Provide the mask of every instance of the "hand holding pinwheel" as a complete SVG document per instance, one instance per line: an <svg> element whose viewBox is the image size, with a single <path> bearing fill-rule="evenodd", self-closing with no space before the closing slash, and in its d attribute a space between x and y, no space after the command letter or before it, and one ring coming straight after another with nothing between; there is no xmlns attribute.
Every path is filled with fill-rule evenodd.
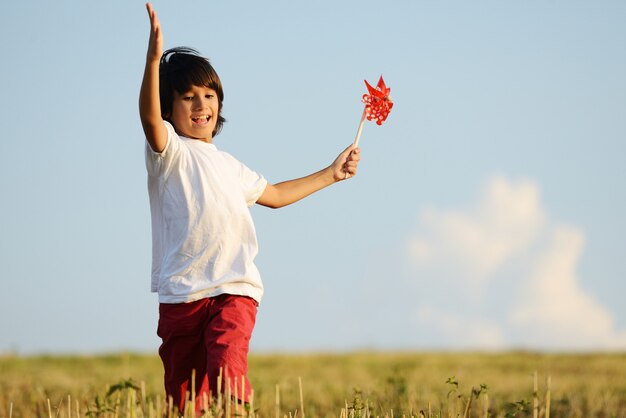
<svg viewBox="0 0 626 418"><path fill-rule="evenodd" d="M354 143L356 148L358 145L365 119L370 120L375 120L377 125L381 125L386 119L393 106L390 95L390 88L387 87L381 75L376 87L372 87L365 79L365 83L368 90L369 94L364 94L362 98L362 102L365 103L365 107Z"/></svg>

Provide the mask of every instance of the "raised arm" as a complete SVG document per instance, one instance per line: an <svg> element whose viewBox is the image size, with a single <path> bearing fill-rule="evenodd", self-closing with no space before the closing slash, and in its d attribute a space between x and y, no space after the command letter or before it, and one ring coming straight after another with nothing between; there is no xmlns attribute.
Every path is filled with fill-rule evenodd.
<svg viewBox="0 0 626 418"><path fill-rule="evenodd" d="M355 147L353 143L341 153L330 166L308 176L275 184L268 184L265 190L261 196L257 201L258 204L272 208L278 208L286 206L302 199L334 183L348 179L356 175L357 168L360 157L360 149Z"/></svg>
<svg viewBox="0 0 626 418"><path fill-rule="evenodd" d="M145 69L139 97L139 111L143 129L147 140L152 149L156 152L162 152L165 148L167 144L167 131L163 123L161 112L159 90L159 67L160 61L163 51L163 40L160 23L156 13L149 2L146 6L149 15L151 27Z"/></svg>

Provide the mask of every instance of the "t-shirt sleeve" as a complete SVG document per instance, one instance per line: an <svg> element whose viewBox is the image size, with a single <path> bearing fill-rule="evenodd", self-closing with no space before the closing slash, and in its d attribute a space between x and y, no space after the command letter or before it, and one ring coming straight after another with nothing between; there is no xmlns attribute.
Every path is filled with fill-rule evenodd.
<svg viewBox="0 0 626 418"><path fill-rule="evenodd" d="M171 124L167 121L163 121L168 133L167 143L164 149L160 152L155 152L146 140L145 147L146 167L149 176L157 177L166 174L180 151L180 144L181 140Z"/></svg>
<svg viewBox="0 0 626 418"><path fill-rule="evenodd" d="M263 193L268 183L263 176L250 169L242 163L240 163L240 178L245 199L248 207L251 207L259 198Z"/></svg>

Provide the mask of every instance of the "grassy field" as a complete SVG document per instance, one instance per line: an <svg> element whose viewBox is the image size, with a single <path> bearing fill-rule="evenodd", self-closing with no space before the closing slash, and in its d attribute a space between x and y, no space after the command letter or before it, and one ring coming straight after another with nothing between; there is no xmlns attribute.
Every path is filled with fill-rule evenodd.
<svg viewBox="0 0 626 418"><path fill-rule="evenodd" d="M249 376L255 390L254 409L258 417L301 417L326 417L402 416L463 417L521 417L546 416L548 403L550 417L626 417L626 354L607 354L565 355L514 352L497 354L463 353L372 353L293 355L251 355ZM104 356L40 357L0 356L0 417L50 416L54 417L99 416L159 416L163 414L162 367L157 356L150 355L121 354ZM536 397L534 389L534 372L538 375Z"/></svg>

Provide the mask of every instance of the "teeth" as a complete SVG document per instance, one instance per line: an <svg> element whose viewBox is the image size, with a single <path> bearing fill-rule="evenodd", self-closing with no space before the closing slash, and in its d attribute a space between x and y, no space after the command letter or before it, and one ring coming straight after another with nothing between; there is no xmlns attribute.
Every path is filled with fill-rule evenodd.
<svg viewBox="0 0 626 418"><path fill-rule="evenodd" d="M206 121L208 121L209 117L207 114L206 116L192 117L192 120L197 121L203 119Z"/></svg>

